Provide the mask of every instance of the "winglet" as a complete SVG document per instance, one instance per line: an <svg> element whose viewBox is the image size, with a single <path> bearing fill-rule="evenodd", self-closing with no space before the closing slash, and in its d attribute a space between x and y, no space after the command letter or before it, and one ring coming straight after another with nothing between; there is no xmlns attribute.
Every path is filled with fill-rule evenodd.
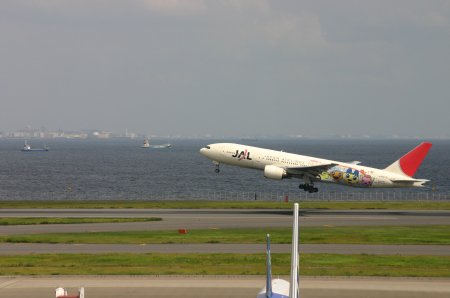
<svg viewBox="0 0 450 298"><path fill-rule="evenodd" d="M268 233L266 237L267 241L267 254L266 267L267 265L266 272L266 296L267 298L271 298L272 296L272 280L271 263L270 244L270 236Z"/></svg>
<svg viewBox="0 0 450 298"><path fill-rule="evenodd" d="M298 220L299 204L295 202L294 207L293 219L292 242L291 265L290 289L289 294L290 298L299 298L299 262L298 239Z"/></svg>
<svg viewBox="0 0 450 298"><path fill-rule="evenodd" d="M413 177L417 170L428 153L431 147L432 147L432 143L424 142L419 145L396 161L385 169L387 171L408 176Z"/></svg>

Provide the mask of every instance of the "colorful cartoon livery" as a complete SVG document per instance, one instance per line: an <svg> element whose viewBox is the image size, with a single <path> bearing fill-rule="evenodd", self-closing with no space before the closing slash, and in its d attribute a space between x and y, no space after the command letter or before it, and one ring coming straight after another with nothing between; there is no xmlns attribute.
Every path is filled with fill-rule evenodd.
<svg viewBox="0 0 450 298"><path fill-rule="evenodd" d="M373 183L373 179L371 175L367 173L364 169L360 170L352 168L341 166L339 165L332 168L328 171L320 173L318 178L320 182L325 182L347 184L352 186L363 187L370 187Z"/></svg>

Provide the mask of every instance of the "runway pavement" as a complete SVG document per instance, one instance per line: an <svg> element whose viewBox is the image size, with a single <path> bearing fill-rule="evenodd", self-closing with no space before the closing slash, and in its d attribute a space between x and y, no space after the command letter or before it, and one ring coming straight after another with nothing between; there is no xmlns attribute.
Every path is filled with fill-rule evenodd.
<svg viewBox="0 0 450 298"><path fill-rule="evenodd" d="M69 287L69 294L76 294L78 286L86 287L86 298L161 297L235 297L254 297L264 285L264 277L236 277L220 276L190 277L108 276L20 277L0 277L0 298L17 298L26 297L41 298L54 297L54 289L59 286ZM88 224L9 226L0 226L0 235L72 232L146 230L167 230L183 228L193 229L254 227L291 227L292 223L291 210L220 210L102 209L27 209L0 209L0 217L162 217L161 222ZM427 297L432 298L450 297L450 279L369 278L319 278L303 277L301 281L301 296L311 298L354 298L358 297L407 298ZM265 253L265 244L172 244L168 245L70 244L0 244L0 255L40 253L88 253L121 252L139 253L154 252L184 252L207 253L214 252ZM347 211L301 210L300 226L311 226L432 225L450 225L450 211ZM303 244L299 247L302 253L389 254L416 255L450 255L450 249L444 245L358 245L336 244L325 245ZM290 244L272 244L272 253L290 252Z"/></svg>
<svg viewBox="0 0 450 298"><path fill-rule="evenodd" d="M190 229L229 228L276 227L288 227L292 226L291 210L256 210L202 209L187 210L177 209L0 209L0 217L161 217L163 221L151 222L125 223L80 224L31 225L27 226L0 226L0 235L7 235L41 233L82 232L103 231L158 230L167 230L183 228ZM349 211L309 210L301 210L300 226L335 226L412 225L450 225L450 211L405 211L353 210Z"/></svg>
<svg viewBox="0 0 450 298"><path fill-rule="evenodd" d="M140 244L58 244L36 243L20 243L14 244L8 243L0 244L0 255L20 255L46 253L144 253L240 253L244 254L261 253L265 252L265 244ZM427 255L450 256L450 246L446 245L363 245L341 244L302 244L298 246L301 253L315 254L319 253L342 254L371 254L394 255ZM289 253L291 250L291 244L272 244L271 249L272 253Z"/></svg>
<svg viewBox="0 0 450 298"><path fill-rule="evenodd" d="M161 217L163 221L151 222L87 224L67 224L0 226L0 235L75 232L114 231L151 230L170 230L182 228L190 229L264 227L291 227L292 223L291 210L261 210L199 209L192 210L172 209L0 209L0 217ZM145 245L119 244L14 244L0 244L0 255L39 253L97 253L120 252L140 253L155 252L184 253L206 253L210 252L225 253L255 253L264 252L264 245L256 244L149 244ZM300 226L329 226L356 225L360 226L379 225L409 225L450 224L450 211L406 211L376 210L301 210ZM304 253L371 254L431 255L450 255L449 245L360 245L338 244L302 244L299 249ZM290 245L274 244L272 248L274 252L290 252Z"/></svg>
<svg viewBox="0 0 450 298"><path fill-rule="evenodd" d="M43 298L54 297L54 288L61 286L67 288L70 294L76 294L79 286L85 286L86 298L118 298L129 297L138 298L181 297L185 298L212 297L254 297L264 285L266 277L220 276L197 277L187 276L158 277L150 276L117 276L113 277L97 276L84 277L80 276L68 276L63 277L0 277L0 298L20 298L24 297ZM446 298L450 296L450 279L391 278L322 278L300 277L301 297L316 298L354 298L358 297L371 298L420 298Z"/></svg>

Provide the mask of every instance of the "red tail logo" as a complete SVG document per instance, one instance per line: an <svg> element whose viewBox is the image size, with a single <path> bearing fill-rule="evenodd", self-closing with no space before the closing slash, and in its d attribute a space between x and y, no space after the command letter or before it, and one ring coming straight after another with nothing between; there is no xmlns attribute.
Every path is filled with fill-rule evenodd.
<svg viewBox="0 0 450 298"><path fill-rule="evenodd" d="M415 173L421 164L423 160L432 146L432 144L427 142L424 142L400 158L399 163L402 171L407 175L411 177L413 177Z"/></svg>

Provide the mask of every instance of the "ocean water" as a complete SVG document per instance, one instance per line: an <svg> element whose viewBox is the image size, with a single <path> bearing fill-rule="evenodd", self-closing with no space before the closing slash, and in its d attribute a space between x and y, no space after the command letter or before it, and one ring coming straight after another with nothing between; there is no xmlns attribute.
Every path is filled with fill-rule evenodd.
<svg viewBox="0 0 450 298"><path fill-rule="evenodd" d="M211 140L170 140L174 147L170 149L141 149L141 140L46 140L45 144L50 147L50 152L21 152L23 140L0 139L0 199L49 199L53 200L76 199L141 199L164 198L184 199L205 197L212 192L304 192L297 187L301 181L297 179L288 179L280 181L265 179L261 171L221 165L221 174L215 174L212 162L199 154L199 149L208 144L223 141ZM227 142L245 143L249 145L341 161L350 161L357 160L368 166L383 168L390 164L417 145L421 141L409 140L291 140L227 140ZM436 193L450 193L450 141L436 140L432 149L415 176L419 178L430 179ZM317 184L321 192L371 191L327 184ZM44 146L44 140L30 140L29 143L36 148ZM417 190L408 189L407 191L430 191L429 188ZM166 143L167 140L156 140L152 143ZM394 190L387 191L405 191L404 189Z"/></svg>

